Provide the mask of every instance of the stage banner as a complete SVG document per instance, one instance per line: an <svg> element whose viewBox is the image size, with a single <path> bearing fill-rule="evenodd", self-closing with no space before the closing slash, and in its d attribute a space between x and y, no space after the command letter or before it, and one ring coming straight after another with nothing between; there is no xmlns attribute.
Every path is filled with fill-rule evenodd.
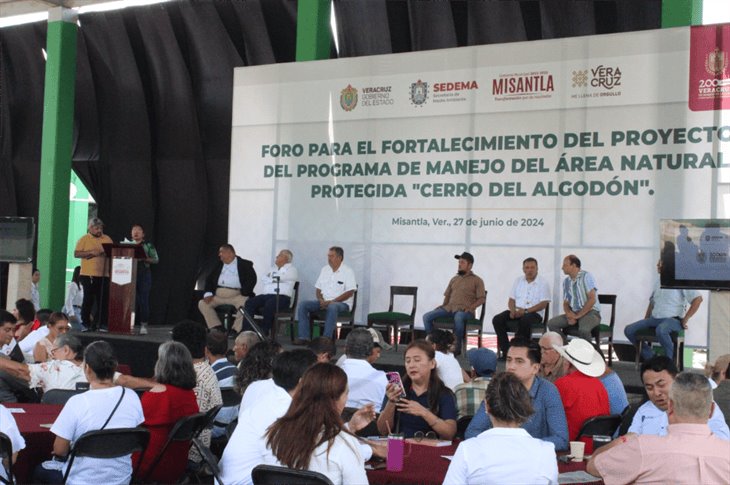
<svg viewBox="0 0 730 485"><path fill-rule="evenodd" d="M730 118L726 110L730 86L730 24L332 60L240 68L235 70L229 224L230 239L241 256L253 260L259 274L269 268L278 249L292 249L301 282L300 302L315 297L314 284L331 245L344 247L346 264L354 269L359 287L357 322L365 325L368 313L387 310L390 285L418 286L417 327L423 314L441 304L448 281L458 270L454 255L468 250L475 256L474 272L483 278L488 293L484 331L492 332L492 316L506 309L513 283L522 273L522 260L534 256L552 291L551 316L562 313L561 262L567 254L576 254L596 279L599 294L617 294L615 340L624 342L623 327L644 316L657 275L660 218L730 218ZM707 345L708 313L705 303L691 321L687 337L688 345ZM410 311L410 301L396 302L397 309Z"/></svg>

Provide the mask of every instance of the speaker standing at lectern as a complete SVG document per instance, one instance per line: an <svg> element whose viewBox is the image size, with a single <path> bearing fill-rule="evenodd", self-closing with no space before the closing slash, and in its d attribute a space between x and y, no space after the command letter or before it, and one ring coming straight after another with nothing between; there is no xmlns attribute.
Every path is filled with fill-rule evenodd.
<svg viewBox="0 0 730 485"><path fill-rule="evenodd" d="M81 259L81 273L80 281L84 291L84 297L81 310L82 320L92 332L98 330L102 318L107 317L108 298L106 294L109 284L109 272L106 263L106 256L102 244L113 244L111 238L103 233L104 224L100 218L91 218L88 224L88 233L79 239L75 248L74 257ZM93 321L91 317L92 308L94 312Z"/></svg>

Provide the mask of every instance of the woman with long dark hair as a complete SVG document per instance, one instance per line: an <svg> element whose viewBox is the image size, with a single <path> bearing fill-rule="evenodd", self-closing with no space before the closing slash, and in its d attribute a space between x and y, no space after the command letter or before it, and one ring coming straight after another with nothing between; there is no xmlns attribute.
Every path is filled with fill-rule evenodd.
<svg viewBox="0 0 730 485"><path fill-rule="evenodd" d="M190 443L182 441L171 443L161 460L155 468L151 476L147 476L148 469L166 441L169 433L179 419L197 413L199 409L194 391L196 384L196 375L191 355L187 348L179 342L169 341L162 344L158 349L158 359L155 366L155 380L158 384L142 395L141 402L145 418L144 426L150 431L150 440L142 462L139 467L138 476L150 481L161 483L174 483L178 481L185 469ZM135 454L134 464L140 457Z"/></svg>
<svg viewBox="0 0 730 485"><path fill-rule="evenodd" d="M433 346L425 340L415 340L408 345L405 355L406 374L403 380L403 389L396 385L390 383L386 389L387 402L380 415L377 422L379 432L384 435L394 431L402 433L407 437L412 437L418 432L425 433L432 432L441 439L450 440L455 436L457 412L454 395L439 377L436 368L435 352Z"/></svg>
<svg viewBox="0 0 730 485"><path fill-rule="evenodd" d="M558 471L554 443L531 437L521 426L534 412L530 395L528 390L516 375L510 372L502 372L492 378L486 392L486 412L491 419L493 427L468 440L461 442L452 460L444 481L444 485L491 484L558 484Z"/></svg>
<svg viewBox="0 0 730 485"><path fill-rule="evenodd" d="M341 415L348 397L347 376L343 370L336 366L326 363L318 363L308 370L303 376L289 408L286 414L269 427L266 437L271 456L265 457L265 461L295 469L315 471L324 474L335 484L364 484L368 483L357 439L345 430Z"/></svg>
<svg viewBox="0 0 730 485"><path fill-rule="evenodd" d="M244 358L239 365L239 370L236 381L239 393L243 395L250 384L257 381L271 378L274 358L283 350L281 344L273 340L265 340L255 344Z"/></svg>

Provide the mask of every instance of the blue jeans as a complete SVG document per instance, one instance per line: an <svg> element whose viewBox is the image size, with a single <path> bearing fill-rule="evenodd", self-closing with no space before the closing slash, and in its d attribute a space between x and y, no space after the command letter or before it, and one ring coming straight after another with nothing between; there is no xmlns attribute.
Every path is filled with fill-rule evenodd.
<svg viewBox="0 0 730 485"><path fill-rule="evenodd" d="M674 352L674 345L671 337L671 333L683 330L680 320L675 317L669 317L665 318L649 318L638 321L627 326L624 330L625 335L634 346L637 342L636 333L641 330L649 328L655 328L657 340L664 349L666 354L669 358L673 358ZM654 355L648 345L644 343L641 350L641 355L646 361Z"/></svg>
<svg viewBox="0 0 730 485"><path fill-rule="evenodd" d="M433 328L433 322L435 319L444 317L453 318L454 322L454 331L456 338L456 342L455 342L457 351L461 351L461 346L465 335L466 321L470 319L474 318L474 313L462 311L452 312L448 311L442 307L437 308L428 312L423 315L423 324L427 333L431 332Z"/></svg>
<svg viewBox="0 0 730 485"><path fill-rule="evenodd" d="M298 339L307 340L311 339L310 330L310 313L317 313L320 309L320 305L318 300L301 302L297 308L298 330ZM333 339L333 337L336 326L338 313L349 311L349 307L346 303L340 302L331 302L326 309L325 327L322 335Z"/></svg>
<svg viewBox="0 0 730 485"><path fill-rule="evenodd" d="M143 263L139 263L136 284L136 297L137 315L138 319L141 324L147 324L149 320L149 297L152 283L151 270L143 267Z"/></svg>

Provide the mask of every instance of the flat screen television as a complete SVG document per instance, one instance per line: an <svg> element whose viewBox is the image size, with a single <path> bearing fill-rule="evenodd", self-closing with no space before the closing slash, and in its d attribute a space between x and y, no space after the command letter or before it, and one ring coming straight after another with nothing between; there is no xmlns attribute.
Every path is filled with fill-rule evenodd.
<svg viewBox="0 0 730 485"><path fill-rule="evenodd" d="M662 288L674 288L730 290L730 219L662 219L660 223L660 250L662 265L660 280Z"/></svg>
<svg viewBox="0 0 730 485"><path fill-rule="evenodd" d="M32 261L35 229L34 219L27 217L0 217L0 262L27 263Z"/></svg>

